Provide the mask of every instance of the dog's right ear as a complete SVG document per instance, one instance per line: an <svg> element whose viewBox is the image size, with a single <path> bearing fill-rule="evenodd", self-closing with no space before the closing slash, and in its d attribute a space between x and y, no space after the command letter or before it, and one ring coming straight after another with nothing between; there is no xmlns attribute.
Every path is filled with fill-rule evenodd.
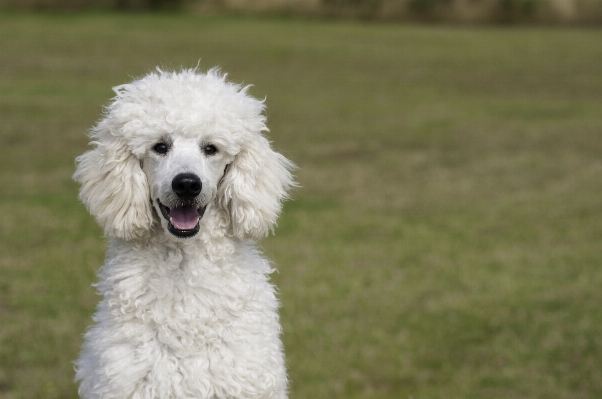
<svg viewBox="0 0 602 399"><path fill-rule="evenodd" d="M253 137L237 155L226 171L220 183L220 188L218 200L229 215L233 235L239 238L248 238L259 239L272 231L282 207L282 201L288 198L287 191L296 185L290 171L296 168L294 164L283 156L272 149L268 140L258 132L254 132Z"/></svg>
<svg viewBox="0 0 602 399"><path fill-rule="evenodd" d="M95 148L76 158L77 169L73 177L75 181L81 183L79 197L103 229L106 236L130 240L143 237L153 224L152 206L149 199L149 188L147 178L141 167L140 162L131 152L122 138L117 138L109 134L104 136L102 140L92 142ZM98 133L92 136L99 138ZM104 142L106 137L109 142Z"/></svg>

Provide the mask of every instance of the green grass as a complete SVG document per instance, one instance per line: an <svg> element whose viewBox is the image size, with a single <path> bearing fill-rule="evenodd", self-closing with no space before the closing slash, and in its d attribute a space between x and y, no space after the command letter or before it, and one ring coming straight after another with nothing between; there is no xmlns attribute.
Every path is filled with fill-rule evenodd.
<svg viewBox="0 0 602 399"><path fill-rule="evenodd" d="M280 271L273 276L280 290L282 322L291 380L291 399L320 398L372 399L427 398L602 398L602 31L593 29L497 28L474 29L316 22L281 19L206 18L172 15L38 14L0 13L0 398L76 398L72 366L97 299L91 286L106 249L99 229L77 200L77 186L71 180L75 157L87 148L85 133L99 117L114 87L159 66L222 66L232 80L255 84L252 94L267 98L270 137L276 147L300 166L295 200L287 204L275 236L264 240L263 247Z"/></svg>

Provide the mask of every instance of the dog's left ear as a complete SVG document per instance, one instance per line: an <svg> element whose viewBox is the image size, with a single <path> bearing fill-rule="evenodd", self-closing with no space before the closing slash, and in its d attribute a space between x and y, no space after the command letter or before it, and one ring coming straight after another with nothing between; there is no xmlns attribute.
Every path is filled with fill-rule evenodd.
<svg viewBox="0 0 602 399"><path fill-rule="evenodd" d="M140 238L146 234L153 224L152 206L149 199L149 190L146 176L141 168L140 162L129 150L122 139L113 138L93 142L95 148L85 153L76 159L77 168L73 177L77 182L81 183L80 198L90 212L96 219L108 237L115 237L127 240Z"/></svg>
<svg viewBox="0 0 602 399"><path fill-rule="evenodd" d="M290 187L296 185L290 172L295 168L294 164L282 155L271 149L269 141L259 133L253 133L254 137L236 156L233 162L229 166L220 184L218 201L223 208L228 212L233 234L239 238L261 238L273 230L282 207L282 201L287 198L287 193Z"/></svg>

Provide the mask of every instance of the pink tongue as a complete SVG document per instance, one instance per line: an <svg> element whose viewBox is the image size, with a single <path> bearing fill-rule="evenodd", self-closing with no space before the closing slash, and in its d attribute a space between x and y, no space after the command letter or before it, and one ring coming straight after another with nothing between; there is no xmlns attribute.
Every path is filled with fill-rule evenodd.
<svg viewBox="0 0 602 399"><path fill-rule="evenodd" d="M175 207L171 208L171 210L169 214L171 222L176 229L181 230L190 230L194 228L198 222L200 218L197 209L193 204L189 206Z"/></svg>

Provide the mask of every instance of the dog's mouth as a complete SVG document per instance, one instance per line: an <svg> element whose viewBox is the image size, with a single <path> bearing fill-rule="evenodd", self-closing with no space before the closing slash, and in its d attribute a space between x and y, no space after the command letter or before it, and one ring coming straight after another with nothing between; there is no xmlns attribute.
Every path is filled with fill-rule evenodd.
<svg viewBox="0 0 602 399"><path fill-rule="evenodd" d="M170 208L163 204L157 199L158 204L162 215L168 223L168 230L175 236L184 238L196 235L200 230L199 221L203 216L207 206L198 207L198 205L193 204L174 206Z"/></svg>

